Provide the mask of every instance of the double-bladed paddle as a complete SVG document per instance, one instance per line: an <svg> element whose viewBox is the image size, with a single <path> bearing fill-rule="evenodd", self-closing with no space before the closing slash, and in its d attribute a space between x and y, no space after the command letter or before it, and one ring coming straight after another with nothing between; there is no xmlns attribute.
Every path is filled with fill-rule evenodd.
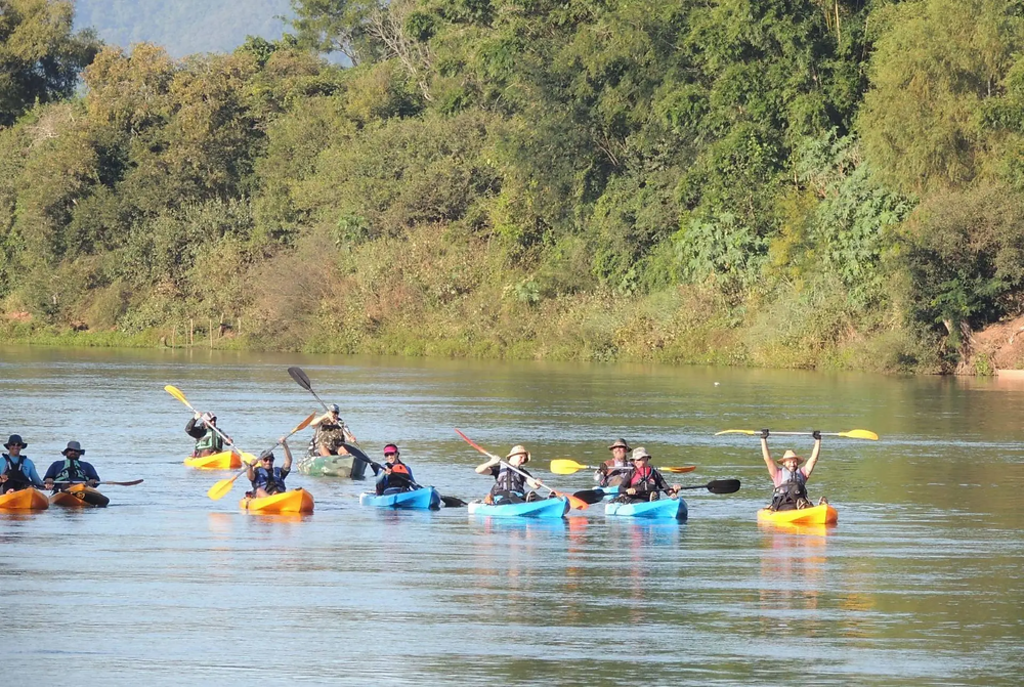
<svg viewBox="0 0 1024 687"><path fill-rule="evenodd" d="M243 474L247 472L249 466L248 466L232 477L221 480L214 484L208 491L207 495L212 500L218 500L230 492L234 482ZM284 438L286 439L305 428L312 422L317 413L311 413ZM281 443L280 439L272 445L267 451L271 451Z"/></svg>
<svg viewBox="0 0 1024 687"><path fill-rule="evenodd" d="M310 392L323 407L325 411L330 412L327 405L318 395L313 389L309 378L303 370L296 366L288 367L288 373L301 387ZM349 430L349 434L355 443L358 443L355 436ZM347 426L342 428L348 430Z"/></svg>
<svg viewBox="0 0 1024 687"><path fill-rule="evenodd" d="M879 436L875 433L868 430L858 429L854 429L843 432L818 432L823 436L836 436L848 438L874 440L878 440ZM760 435L762 430L731 429L718 432L714 435L720 435L734 433L739 433L747 435ZM814 432L795 432L771 431L770 435L778 435L811 436Z"/></svg>
<svg viewBox="0 0 1024 687"><path fill-rule="evenodd" d="M453 430L471 446L479 452L494 460L498 460L501 465L523 476L535 481L541 486L557 497L566 498L570 503L571 507L582 510L586 509L590 504L569 494L559 492L549 487L539 480L516 468L500 458L500 457L490 453L474 442L458 429Z"/></svg>
<svg viewBox="0 0 1024 687"><path fill-rule="evenodd" d="M468 503L455 497L440 496L440 499L445 503L446 507L460 507L467 506ZM385 466L367 457L353 454L353 458L359 460L363 461L372 466L378 470L384 470ZM422 489L423 487L414 481L402 475L402 476L414 489Z"/></svg>
<svg viewBox="0 0 1024 687"><path fill-rule="evenodd" d="M231 439L228 437L215 426L204 421L204 425L218 435L230 449L230 450L238 455L245 462L247 462L244 454L235 447ZM164 390L181 402L195 414L199 414L189 402L181 390L172 385L165 385Z"/></svg>
<svg viewBox="0 0 1024 687"><path fill-rule="evenodd" d="M550 471L556 474L573 474L578 471L586 469L597 470L600 466L593 466L583 465L571 459L553 459L550 464ZM696 470L696 466L681 466L679 467L660 467L659 470L672 473L687 473ZM616 468L609 468L610 471L629 471L633 466L623 466Z"/></svg>
<svg viewBox="0 0 1024 687"><path fill-rule="evenodd" d="M740 480L734 479L727 479L723 480L713 480L704 485L682 486L673 491L678 491L692 489L706 489L710 492L716 494L726 494L733 493L739 490L741 485ZM620 491L620 487L606 489L598 488L575 492L574 496L591 504L598 503L608 494L616 493Z"/></svg>
<svg viewBox="0 0 1024 687"><path fill-rule="evenodd" d="M97 482L97 485L133 486L143 482L143 478L138 480L128 481L101 481ZM85 484L81 482L74 482L64 481L62 482L53 482L53 486L60 485Z"/></svg>

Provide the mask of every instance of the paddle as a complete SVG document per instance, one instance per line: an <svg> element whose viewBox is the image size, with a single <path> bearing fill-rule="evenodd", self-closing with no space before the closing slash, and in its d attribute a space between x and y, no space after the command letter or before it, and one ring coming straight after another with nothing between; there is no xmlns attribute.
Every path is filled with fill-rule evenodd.
<svg viewBox="0 0 1024 687"><path fill-rule="evenodd" d="M327 405L317 394L313 389L309 378L302 369L296 366L292 366L287 369L290 376L302 387L311 393L323 407L325 411L330 412ZM356 437L351 432L348 427L343 425L343 429L352 437L354 443L358 444Z"/></svg>
<svg viewBox="0 0 1024 687"><path fill-rule="evenodd" d="M471 446L479 452L493 459L497 460L504 466L525 477L535 480L539 484L557 497L565 498L569 500L571 507L582 510L587 508L589 504L582 500L576 498L572 495L559 492L549 487L542 482L505 462L495 455L490 453L469 439L466 435L456 428L454 431Z"/></svg>
<svg viewBox="0 0 1024 687"><path fill-rule="evenodd" d="M96 485L106 485L129 486L136 485L143 482L143 478L138 480L128 481L99 481ZM60 485L85 484L80 482L71 482L65 481L63 482L53 482L53 486Z"/></svg>
<svg viewBox="0 0 1024 687"><path fill-rule="evenodd" d="M600 467L583 465L571 459L553 459L550 464L550 471L556 474L573 474L577 471L587 469L596 470ZM677 473L687 473L696 470L696 466L683 466L679 467L663 467L658 469L666 472ZM623 466L615 468L609 468L610 471L628 471L632 466Z"/></svg>
<svg viewBox="0 0 1024 687"><path fill-rule="evenodd" d="M741 484L739 480L733 479L728 479L724 480L714 480L704 485L682 486L675 491L690 489L706 489L710 492L716 494L724 494L733 493L739 490ZM591 504L598 503L608 494L620 491L620 487L603 489L599 488L574 492L574 496Z"/></svg>
<svg viewBox="0 0 1024 687"><path fill-rule="evenodd" d="M460 507L467 506L468 503L455 497L439 496L447 507ZM385 466L372 460L369 457L353 455L354 458L365 462L380 471L385 469ZM402 476L414 489L422 489L423 487L414 481L406 477Z"/></svg>
<svg viewBox="0 0 1024 687"><path fill-rule="evenodd" d="M238 455L245 462L245 455L235 447L230 438L223 433L215 426L204 422L204 425L218 435L230 449L230 450ZM182 392L176 387L172 385L167 385L163 389L180 401L194 413L199 414L188 401Z"/></svg>
<svg viewBox="0 0 1024 687"><path fill-rule="evenodd" d="M232 477L218 481L207 492L208 497L212 500L218 500L230 492L234 482L243 474L249 470L248 466ZM286 439L305 428L312 422L317 413L311 413L284 438ZM268 450L272 450L282 442L278 441L273 444Z"/></svg>
<svg viewBox="0 0 1024 687"><path fill-rule="evenodd" d="M854 429L844 432L819 432L823 436L836 436L848 438L874 440L880 439L877 434L868 430L858 429ZM752 430L730 429L718 432L714 435L719 435L733 433L739 433L749 435L760 435L763 430ZM782 432L772 431L771 435L804 435L809 436L813 434L812 432Z"/></svg>

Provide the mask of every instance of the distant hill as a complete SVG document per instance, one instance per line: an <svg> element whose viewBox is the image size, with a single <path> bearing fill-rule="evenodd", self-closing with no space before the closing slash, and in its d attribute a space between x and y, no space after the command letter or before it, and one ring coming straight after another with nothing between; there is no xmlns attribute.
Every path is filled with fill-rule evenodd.
<svg viewBox="0 0 1024 687"><path fill-rule="evenodd" d="M286 26L280 16L291 16L290 0L76 0L76 28L93 27L104 42L125 47L138 42L151 42L165 47L171 55L178 57L199 52L230 52L243 42L247 35L256 35L269 39L280 38Z"/></svg>

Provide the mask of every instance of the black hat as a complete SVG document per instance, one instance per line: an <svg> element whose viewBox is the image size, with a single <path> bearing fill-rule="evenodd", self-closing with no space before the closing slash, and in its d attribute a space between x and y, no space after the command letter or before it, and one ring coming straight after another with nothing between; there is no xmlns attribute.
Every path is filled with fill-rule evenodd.
<svg viewBox="0 0 1024 687"><path fill-rule="evenodd" d="M13 434L9 436L7 443L3 444L5 448L10 448L15 445L19 446L22 448L27 448L28 445L23 441L21 435Z"/></svg>
<svg viewBox="0 0 1024 687"><path fill-rule="evenodd" d="M77 441L69 441L66 448L61 453L66 456L68 451L72 450L77 451L80 455L84 455L85 451L81 448L81 444Z"/></svg>

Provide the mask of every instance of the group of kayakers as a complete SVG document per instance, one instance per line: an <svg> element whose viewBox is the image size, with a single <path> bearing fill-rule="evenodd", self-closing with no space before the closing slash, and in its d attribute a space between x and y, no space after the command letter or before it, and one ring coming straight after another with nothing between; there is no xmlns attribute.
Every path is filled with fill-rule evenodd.
<svg viewBox="0 0 1024 687"><path fill-rule="evenodd" d="M41 479L32 460L21 452L29 445L17 434L11 434L3 445L6 450L2 455L3 463L0 467L0 494L32 487L40 489L50 489L54 493L65 491L73 484L85 484L93 488L100 483L100 478L93 465L80 459L86 453L78 441L69 441L66 448L61 452L64 458L53 462Z"/></svg>

